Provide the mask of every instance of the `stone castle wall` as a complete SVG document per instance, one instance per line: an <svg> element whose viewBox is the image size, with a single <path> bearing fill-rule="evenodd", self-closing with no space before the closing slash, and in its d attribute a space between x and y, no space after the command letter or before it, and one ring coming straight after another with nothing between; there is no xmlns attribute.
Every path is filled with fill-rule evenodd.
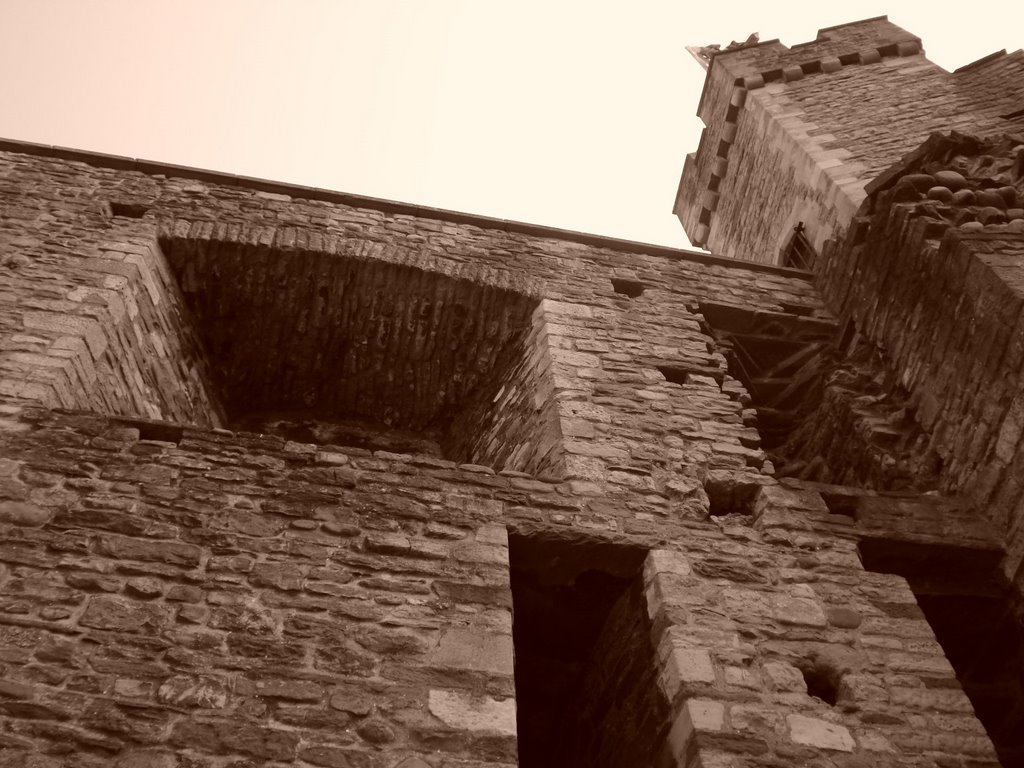
<svg viewBox="0 0 1024 768"><path fill-rule="evenodd" d="M547 755L523 725L574 712L566 734L599 734L556 764L629 765L637 743L664 766L871 762L888 765L986 764L995 753L905 580L862 568L857 547L880 536L931 548L930 517L887 516L880 502L858 518L833 502L836 491L777 481L764 452L749 394L730 370L709 324L708 308L760 319L768 334L832 322L807 274L173 169L142 171L115 161L34 150L2 154L0 252L4 262L0 519L0 756L7 765L224 767L250 765L470 768L515 765L519 749L539 766ZM319 435L354 434L356 421L424 450L353 447ZM517 713L517 691L563 680L547 709ZM283 411L313 439L275 432ZM966 545L989 556L1000 551L984 532ZM267 419L257 432L238 429L239 414ZM515 650L525 626L533 661Z"/></svg>

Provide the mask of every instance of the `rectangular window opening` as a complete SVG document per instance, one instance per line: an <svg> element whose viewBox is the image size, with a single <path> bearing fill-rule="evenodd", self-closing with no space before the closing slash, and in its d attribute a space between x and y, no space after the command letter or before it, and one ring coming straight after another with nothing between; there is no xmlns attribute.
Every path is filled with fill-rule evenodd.
<svg viewBox="0 0 1024 768"><path fill-rule="evenodd" d="M582 768L597 765L656 765L670 725L668 704L658 686L656 655L651 645L651 626L645 606L642 570L646 549L595 539L566 539L564 532L526 535L512 531L509 536L511 577L514 611L513 631L520 768Z"/></svg>

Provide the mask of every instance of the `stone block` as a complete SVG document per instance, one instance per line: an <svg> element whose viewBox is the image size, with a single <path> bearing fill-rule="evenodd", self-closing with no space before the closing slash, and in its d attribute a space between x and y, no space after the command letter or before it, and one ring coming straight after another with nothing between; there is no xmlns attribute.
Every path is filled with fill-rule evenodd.
<svg viewBox="0 0 1024 768"><path fill-rule="evenodd" d="M383 768L383 764L375 754L360 749L339 747L330 745L310 745L302 748L299 754L300 758L310 764L324 768Z"/></svg>
<svg viewBox="0 0 1024 768"><path fill-rule="evenodd" d="M766 683L769 690L784 692L806 693L807 689L806 683L800 670L787 662L766 662L762 667Z"/></svg>
<svg viewBox="0 0 1024 768"><path fill-rule="evenodd" d="M96 547L99 553L120 559L148 561L187 567L197 566L201 558L201 549L196 545L175 541L138 539L111 534L99 536Z"/></svg>
<svg viewBox="0 0 1024 768"><path fill-rule="evenodd" d="M843 67L838 57L826 57L821 60L821 68L823 73L830 74L838 71Z"/></svg>
<svg viewBox="0 0 1024 768"><path fill-rule="evenodd" d="M670 748L677 761L682 761L687 754L690 741L694 734L700 732L721 732L725 726L725 706L722 702L706 699L692 699L685 702L676 716L668 737Z"/></svg>
<svg viewBox="0 0 1024 768"><path fill-rule="evenodd" d="M815 600L808 598L773 595L770 600L772 616L781 623L818 627L823 627L827 625L826 617L822 606Z"/></svg>
<svg viewBox="0 0 1024 768"><path fill-rule="evenodd" d="M450 629L442 632L437 646L426 655L426 663L437 667L484 672L497 675L513 675L513 648L511 636L482 629Z"/></svg>
<svg viewBox="0 0 1024 768"><path fill-rule="evenodd" d="M715 683L715 668L709 652L701 649L692 649L675 647L672 652L671 661L678 673L680 680L689 683Z"/></svg>
<svg viewBox="0 0 1024 768"><path fill-rule="evenodd" d="M856 745L847 728L838 724L819 719L796 714L787 715L790 739L796 743L817 748L836 751L852 752Z"/></svg>
<svg viewBox="0 0 1024 768"><path fill-rule="evenodd" d="M163 703L179 706L195 707L206 709L221 709L227 706L228 695L226 687L221 681L211 678L200 676L177 675L164 681L157 691L157 700Z"/></svg>
<svg viewBox="0 0 1024 768"><path fill-rule="evenodd" d="M86 608L79 621L82 626L105 630L124 631L137 631L145 627L158 628L168 621L167 611L164 606L138 602L112 596L91 596L88 601Z"/></svg>
<svg viewBox="0 0 1024 768"><path fill-rule="evenodd" d="M660 666L659 682L668 700L673 701L685 686L705 686L714 685L716 681L716 670L710 652L706 649L689 646L690 639L682 634L681 628L671 627L663 634L657 653Z"/></svg>
<svg viewBox="0 0 1024 768"><path fill-rule="evenodd" d="M294 761L300 739L298 734L283 730L261 727L253 724L228 721L206 721L183 719L175 725L171 734L171 742L181 748L196 749L213 753L236 752L265 760Z"/></svg>
<svg viewBox="0 0 1024 768"><path fill-rule="evenodd" d="M428 704L429 711L448 726L462 730L494 732L512 736L516 735L516 710L514 698L498 700L485 695L474 694L464 691L430 690Z"/></svg>
<svg viewBox="0 0 1024 768"><path fill-rule="evenodd" d="M689 560L683 553L674 550L654 549L649 552L644 564L644 578L646 583L650 583L661 574L671 574L681 577L689 576L692 572Z"/></svg>
<svg viewBox="0 0 1024 768"><path fill-rule="evenodd" d="M2 501L0 505L0 523L7 523L19 526L36 527L46 524L53 516L52 510L48 510L27 502L15 501Z"/></svg>
<svg viewBox="0 0 1024 768"><path fill-rule="evenodd" d="M561 317L576 318L591 318L593 311L589 305L584 304L559 301L548 299L544 299L541 303L543 311L547 314Z"/></svg>

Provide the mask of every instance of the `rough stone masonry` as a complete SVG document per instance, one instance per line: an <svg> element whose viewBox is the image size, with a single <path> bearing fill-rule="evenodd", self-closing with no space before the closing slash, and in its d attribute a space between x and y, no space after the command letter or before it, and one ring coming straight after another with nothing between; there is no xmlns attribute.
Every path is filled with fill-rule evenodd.
<svg viewBox="0 0 1024 768"><path fill-rule="evenodd" d="M876 178L850 211L838 204L823 220L834 226L812 272L209 172L10 141L0 145L0 766L451 768L567 766L973 766L1019 764L1024 756L1019 605L1020 360L1018 264L1023 164L1012 115L1002 137L980 124L977 137L900 138L918 152L864 163ZM812 47L742 46L713 56L704 101L729 104L739 62L767 70L765 93L795 98L771 85L776 68L824 115L845 91L828 56L885 80L905 73L888 61L920 54L883 19L823 31ZM742 215L760 243L781 225L754 197ZM730 152L744 153L752 96L726 115L737 136ZM783 178L767 164L804 162L785 152L748 171ZM821 63L793 71L807 52Z"/></svg>

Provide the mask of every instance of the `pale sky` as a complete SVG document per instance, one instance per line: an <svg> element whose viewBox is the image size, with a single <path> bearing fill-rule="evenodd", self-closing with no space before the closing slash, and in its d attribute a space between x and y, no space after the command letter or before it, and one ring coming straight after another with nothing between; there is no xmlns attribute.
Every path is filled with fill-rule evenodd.
<svg viewBox="0 0 1024 768"><path fill-rule="evenodd" d="M818 28L883 14L922 38L930 59L951 70L1002 48L1012 51L1024 45L1024 2L984 2L975 15L941 2L768 3L731 0L696 4L680 0L178 0L0 0L0 136L229 172L679 247L689 245L671 209L685 154L696 149L702 124L694 115L704 74L684 46L745 39L753 30L789 45L812 40Z"/></svg>

